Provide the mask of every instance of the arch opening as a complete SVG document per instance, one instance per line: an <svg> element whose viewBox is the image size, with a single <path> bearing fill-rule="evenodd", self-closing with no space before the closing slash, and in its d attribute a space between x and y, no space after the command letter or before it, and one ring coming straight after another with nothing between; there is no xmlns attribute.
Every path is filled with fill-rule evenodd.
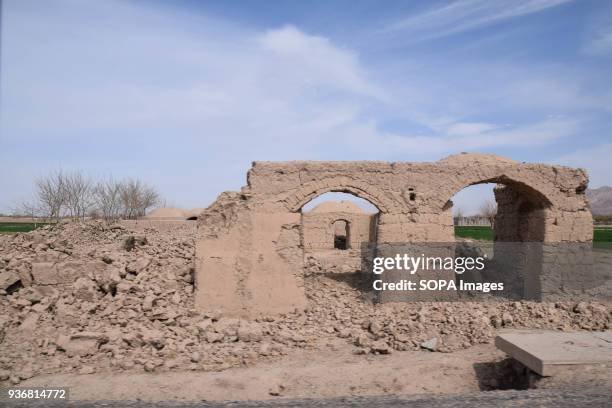
<svg viewBox="0 0 612 408"><path fill-rule="evenodd" d="M352 272L359 272L362 267L362 248L376 242L379 210L373 203L349 193L327 192L316 197L302 207L301 212L301 240L304 251L304 266L319 273Z"/></svg>
<svg viewBox="0 0 612 408"><path fill-rule="evenodd" d="M473 183L463 188L448 201L444 209L450 210L456 239L465 238L478 240L508 242L541 242L545 241L546 225L546 211L551 205L550 201L541 193L523 183L500 178Z"/></svg>
<svg viewBox="0 0 612 408"><path fill-rule="evenodd" d="M467 273L456 277L457 282L504 282L504 291L491 294L517 299L536 298L541 291L539 278L542 273L542 245L546 240L547 216L551 203L543 194L522 183L501 179L470 184L452 197L446 208L452 220L455 233L455 257L481 257L485 259L485 268L480 271Z"/></svg>
<svg viewBox="0 0 612 408"><path fill-rule="evenodd" d="M332 227L334 235L333 237L334 249L342 250L346 250L350 248L350 223L345 220L335 220Z"/></svg>
<svg viewBox="0 0 612 408"><path fill-rule="evenodd" d="M354 201L358 203L365 203L364 208L367 212L374 213L386 213L387 209L382 200L374 193L370 191L374 188L368 186L339 185L341 186L318 188L305 188L298 194L294 205L292 206L291 211L296 212L303 212L313 208L308 205L312 202L318 203L324 201L334 200L342 200L345 198L338 198L334 199L333 197L344 197L349 201Z"/></svg>
<svg viewBox="0 0 612 408"><path fill-rule="evenodd" d="M320 204L332 202L340 203L345 202L353 203L365 213L370 214L375 214L379 212L378 207L370 201L350 192L330 191L313 196L310 200L303 205L300 210L302 212L307 212L311 211Z"/></svg>

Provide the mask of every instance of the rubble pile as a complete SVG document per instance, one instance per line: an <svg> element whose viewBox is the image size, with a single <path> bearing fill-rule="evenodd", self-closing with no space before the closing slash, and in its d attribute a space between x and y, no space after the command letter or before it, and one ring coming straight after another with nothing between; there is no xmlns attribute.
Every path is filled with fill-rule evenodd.
<svg viewBox="0 0 612 408"><path fill-rule="evenodd" d="M219 370L285 355L295 349L324 347L330 339L339 337L354 345L355 354L381 354L418 349L448 352L491 341L497 329L507 327L547 328L561 330L607 330L612 326L610 305L598 303L473 302L469 303L427 302L390 304L373 304L364 299L362 275L317 273L304 277L308 304L306 309L279 316L263 316L252 321L199 312L193 308L194 274L194 238L189 230L165 231L150 229L137 233L123 226L91 221L46 226L29 233L0 236L0 382L16 384L37 374L67 372L86 374L113 371Z"/></svg>

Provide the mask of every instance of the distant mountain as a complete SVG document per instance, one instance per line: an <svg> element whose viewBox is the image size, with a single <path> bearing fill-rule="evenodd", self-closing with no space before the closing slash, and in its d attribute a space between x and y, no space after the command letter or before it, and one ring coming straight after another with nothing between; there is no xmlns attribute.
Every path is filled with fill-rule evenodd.
<svg viewBox="0 0 612 408"><path fill-rule="evenodd" d="M595 215L612 215L612 187L608 186L604 186L596 189L587 189L586 194L588 200L591 208L591 212Z"/></svg>

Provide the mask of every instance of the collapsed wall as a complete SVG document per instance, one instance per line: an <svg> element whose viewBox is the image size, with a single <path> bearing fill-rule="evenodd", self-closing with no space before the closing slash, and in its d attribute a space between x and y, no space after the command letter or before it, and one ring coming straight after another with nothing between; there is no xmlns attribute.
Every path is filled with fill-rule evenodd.
<svg viewBox="0 0 612 408"><path fill-rule="evenodd" d="M0 234L0 387L14 386L39 374L85 374L100 373L107 376L122 372L216 371L251 365L260 360L274 360L302 349L325 350L338 339L352 345L355 354L386 354L397 351L418 350L425 344L436 351L449 352L492 341L499 328L534 328L566 331L585 330L608 330L612 327L610 303L580 302L537 303L531 302L474 302L458 304L435 302L374 305L364 301L358 288L362 275L348 274L339 279L323 274L313 274L303 279L308 304L305 308L281 315L266 315L254 320L240 319L195 310L193 287L194 235L188 222L168 222L163 230L152 228L131 230L135 223L108 224L101 221L76 221L44 226L28 233Z"/></svg>
<svg viewBox="0 0 612 408"><path fill-rule="evenodd" d="M346 192L370 201L379 211L375 236L378 244L404 242L454 242L451 196L468 186L481 183L497 183L500 202L500 214L494 232L500 240L514 240L547 242L582 242L587 244L592 241L592 218L584 195L588 181L585 170L559 166L522 163L491 155L475 154L459 154L433 163L379 162L254 162L248 173L248 184L239 192L225 192L199 216L196 249L196 306L203 310L214 310L236 315L255 315L261 313L282 313L303 307L306 303L303 287L303 273L305 254L302 207L316 197L327 192ZM542 277L534 276L536 283L541 283Z"/></svg>

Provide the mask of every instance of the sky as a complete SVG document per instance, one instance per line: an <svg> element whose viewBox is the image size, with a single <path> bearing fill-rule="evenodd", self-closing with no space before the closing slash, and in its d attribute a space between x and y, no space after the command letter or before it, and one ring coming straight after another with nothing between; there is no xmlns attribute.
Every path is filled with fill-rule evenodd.
<svg viewBox="0 0 612 408"><path fill-rule="evenodd" d="M461 151L493 153L520 161L568 165L588 169L592 188L612 183L612 2L599 0L532 0L384 1L278 1L8 0L2 1L0 75L0 211L8 212L15 204L32 196L32 180L56 169L83 171L91 177L138 177L158 187L167 204L187 208L208 206L222 191L239 189L246 184L246 172L254 160L350 160L433 161ZM480 205L475 194L457 197L466 213ZM480 195L491 188L473 187Z"/></svg>

